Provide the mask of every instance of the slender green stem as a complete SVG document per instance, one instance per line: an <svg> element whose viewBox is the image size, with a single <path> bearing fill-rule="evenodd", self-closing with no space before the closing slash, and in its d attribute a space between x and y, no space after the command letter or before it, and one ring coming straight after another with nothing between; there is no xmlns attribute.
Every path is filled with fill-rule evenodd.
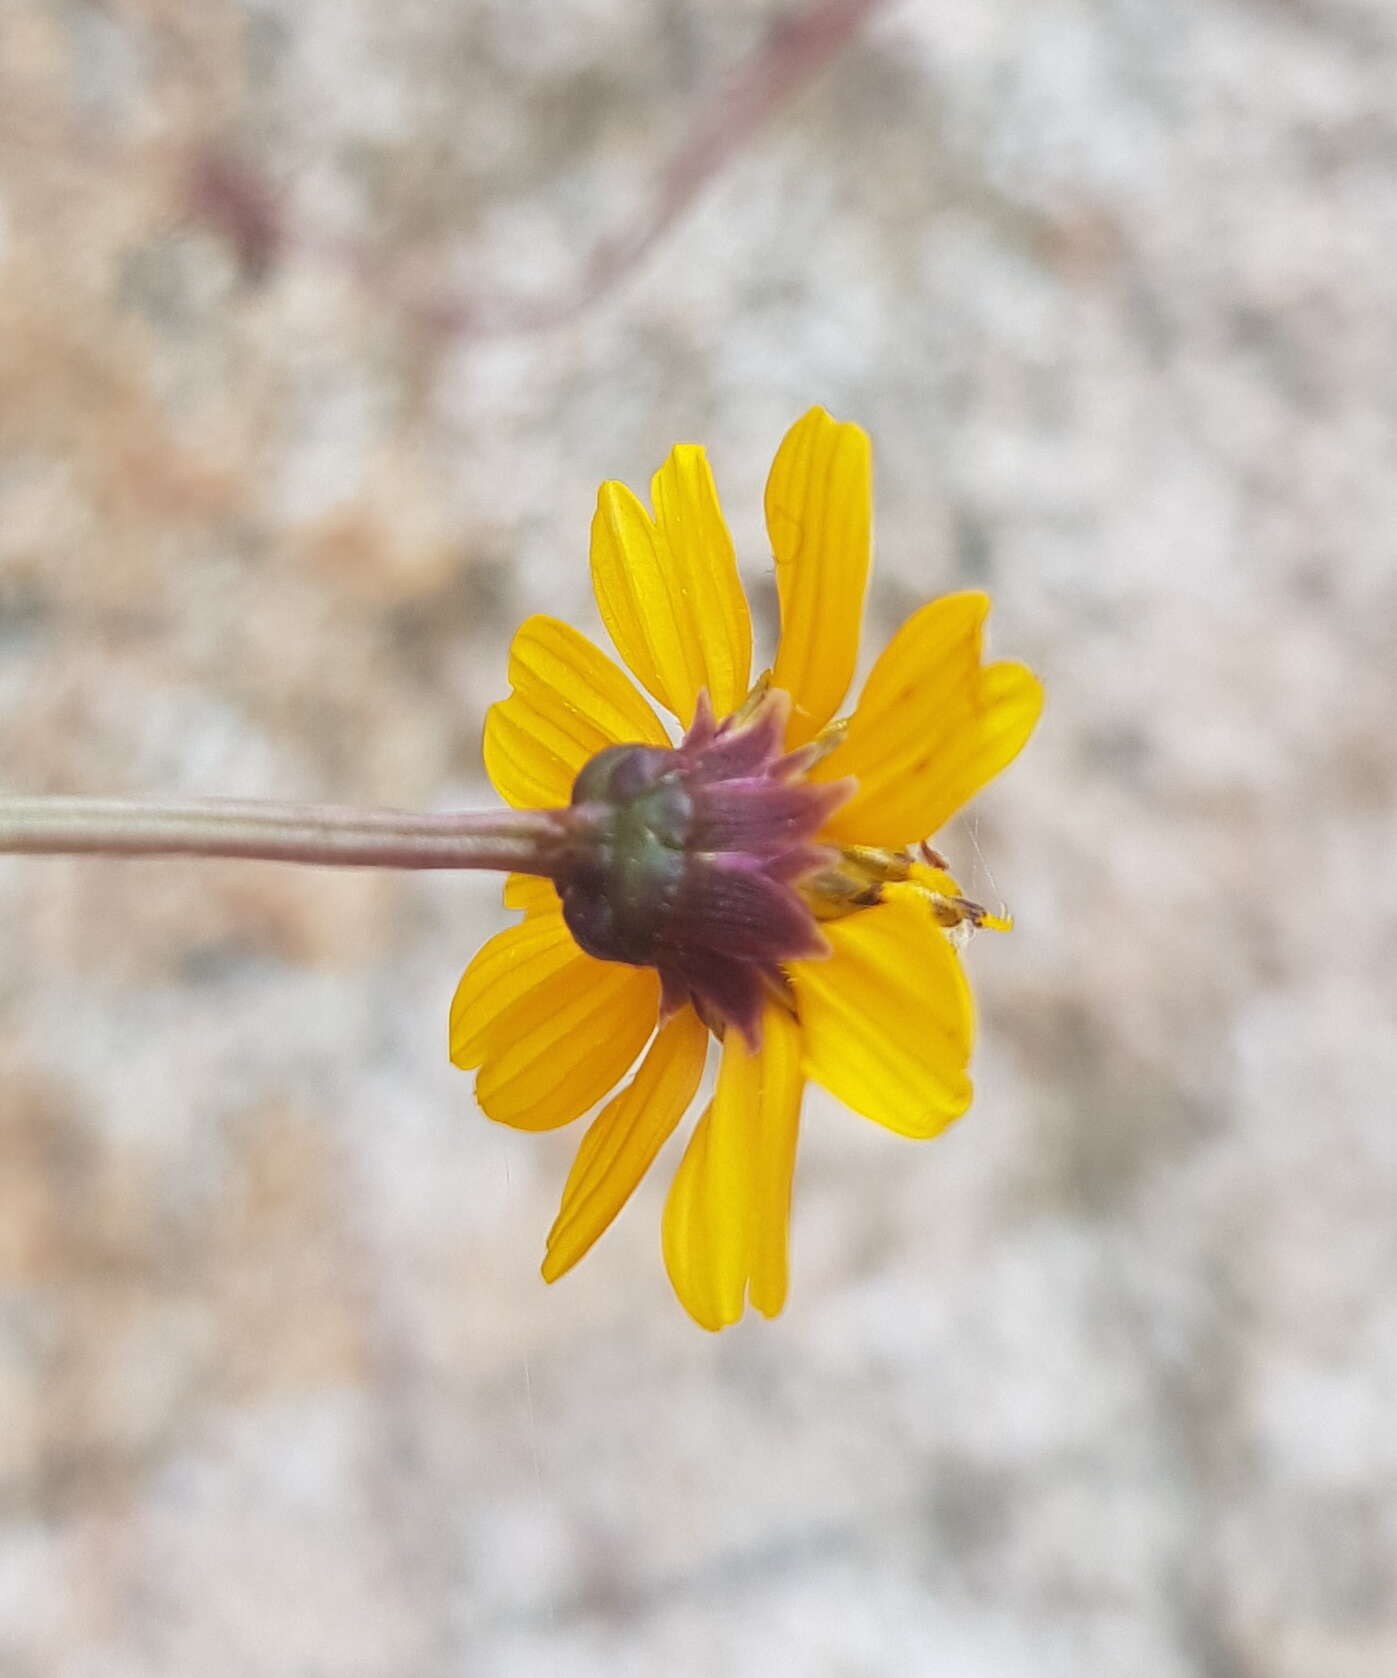
<svg viewBox="0 0 1397 1678"><path fill-rule="evenodd" d="M390 810L216 799L157 801L79 797L0 797L0 854L87 854L126 857L194 856L277 861L319 865L413 869L513 870L551 876L582 823L571 810L467 812L425 815Z"/></svg>

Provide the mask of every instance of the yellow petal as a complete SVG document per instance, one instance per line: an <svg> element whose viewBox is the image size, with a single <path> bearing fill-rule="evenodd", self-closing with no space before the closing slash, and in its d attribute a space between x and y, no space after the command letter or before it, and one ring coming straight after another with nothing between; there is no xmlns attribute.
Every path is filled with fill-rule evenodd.
<svg viewBox="0 0 1397 1678"><path fill-rule="evenodd" d="M982 593L968 592L933 601L905 622L877 661L841 743L812 770L811 779L825 781L852 775L858 779L858 790L831 818L822 835L841 842L896 847L908 845L933 833L1016 755L1031 733L1042 708L1042 685L1024 666L1006 661L985 666L980 663L982 627L990 602Z"/></svg>
<svg viewBox="0 0 1397 1678"><path fill-rule="evenodd" d="M788 973L795 992L803 1039L805 1072L851 1108L901 1134L920 1139L935 1135L968 1107L973 1090L966 1071L973 1041L973 1007L959 959L916 885L889 886L885 903L823 925L833 950L829 959L791 964Z"/></svg>
<svg viewBox="0 0 1397 1678"><path fill-rule="evenodd" d="M871 451L868 437L858 425L836 423L825 410L816 406L789 430L773 463L765 494L766 524L776 564L781 610L781 638L771 680L792 695L793 709L787 739L792 748L807 742L833 717L847 691L855 666L870 557L871 501Z"/></svg>
<svg viewBox="0 0 1397 1678"><path fill-rule="evenodd" d="M487 714L482 752L487 772L499 795L516 808L554 808L568 803L576 773L594 754L611 745L633 742L666 745L669 739L653 710L623 672L587 638L563 622L537 614L520 625L510 649L508 675L513 691L509 698L492 706Z"/></svg>
<svg viewBox="0 0 1397 1678"><path fill-rule="evenodd" d="M627 1072L656 1026L660 982L651 970L595 961L579 952L576 966L541 985L512 1011L498 1041L481 1065L476 1084L476 1098L488 1117L527 1131L552 1129L573 1121L609 1093Z"/></svg>
<svg viewBox="0 0 1397 1678"><path fill-rule="evenodd" d="M487 942L460 981L451 1009L451 1059L460 1068L480 1067L475 1095L489 1117L521 1129L544 1130L570 1122L607 1094L627 1071L653 1030L658 1015L659 981L651 970L595 960L578 949L557 910L540 909Z"/></svg>
<svg viewBox="0 0 1397 1678"><path fill-rule="evenodd" d="M540 912L492 937L477 953L460 980L450 1008L450 1059L459 1069L478 1068L497 1035L501 1019L539 984L570 968L581 953L563 921L559 908L550 912Z"/></svg>
<svg viewBox="0 0 1397 1678"><path fill-rule="evenodd" d="M752 639L748 607L738 576L732 542L725 525L704 450L694 445L677 445L652 481L653 520L631 491L616 481L602 485L592 529L591 562L594 588L602 618L622 658L650 693L689 726L700 689L706 688L718 717L733 711L747 694Z"/></svg>
<svg viewBox="0 0 1397 1678"><path fill-rule="evenodd" d="M610 1225L628 1199L694 1098L706 1058L708 1032L691 1008L685 1007L659 1032L631 1084L610 1101L583 1137L564 1190L560 1210L549 1236L542 1271L545 1280L553 1282L578 1262Z"/></svg>
<svg viewBox="0 0 1397 1678"><path fill-rule="evenodd" d="M804 1079L799 1026L783 1008L769 1007L764 1027L764 1040L759 1056L759 1125L752 1142L751 1160L753 1212L750 1230L749 1299L755 1309L770 1318L781 1312L786 1299L788 1275L788 1231Z"/></svg>
<svg viewBox="0 0 1397 1678"><path fill-rule="evenodd" d="M505 908L531 914L543 909L558 909L560 905L556 888L550 879L519 873L514 873L507 876L502 895Z"/></svg>
<svg viewBox="0 0 1397 1678"><path fill-rule="evenodd" d="M714 1099L692 1137L670 1191L661 1228L666 1269L682 1305L701 1326L714 1332L740 1318L748 1290L755 1308L770 1316L780 1311L785 1300L787 1235L802 1086L799 1028L789 1014L775 1003L764 1010L762 1048L750 1054L736 1032L730 1032L725 1042Z"/></svg>

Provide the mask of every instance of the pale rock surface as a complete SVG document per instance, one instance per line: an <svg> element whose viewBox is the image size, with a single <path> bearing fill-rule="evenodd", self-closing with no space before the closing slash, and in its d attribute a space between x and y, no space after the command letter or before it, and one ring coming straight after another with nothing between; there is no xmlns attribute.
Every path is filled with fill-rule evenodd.
<svg viewBox="0 0 1397 1678"><path fill-rule="evenodd" d="M995 593L994 643L1044 672L1051 702L1033 749L943 842L975 894L1011 900L1019 931L970 952L983 1010L976 1109L940 1143L914 1148L811 1097L798 1185L791 1307L711 1340L682 1317L658 1262L662 1170L580 1272L548 1290L536 1268L574 1141L494 1129L445 1059L446 1002L472 949L505 920L490 881L23 861L0 869L0 1670L11 1678L422 1678L725 1673L972 1678L1381 1678L1397 1669L1397 757L1397 13L1387 0L970 0L891 6L742 152L621 286L562 326L507 338L432 333L401 307L404 287L547 299L574 287L593 245L643 208L670 147L783 12L777 5L270 0L10 1L0 11L0 788L313 797L435 807L486 800L477 744L515 620L541 609L593 626L584 555L595 484L614 475L642 487L673 440L708 442L764 627L772 618L759 492L781 430L815 400L871 429L879 463L874 642L929 593L975 583ZM187 207L189 159L216 143L267 177L294 236L256 263ZM399 254L394 285L365 277L360 250Z"/></svg>

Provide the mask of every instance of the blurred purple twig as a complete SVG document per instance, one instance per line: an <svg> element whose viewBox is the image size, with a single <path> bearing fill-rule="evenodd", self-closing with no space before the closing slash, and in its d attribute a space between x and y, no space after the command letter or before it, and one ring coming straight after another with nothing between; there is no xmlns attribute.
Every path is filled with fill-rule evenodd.
<svg viewBox="0 0 1397 1678"><path fill-rule="evenodd" d="M428 294L405 279L412 260L388 259L370 248L315 238L289 225L282 196L252 168L216 144L201 148L189 176L189 207L198 218L220 229L233 242L248 278L261 278L284 250L313 249L347 263L370 291L389 295L407 316L427 329L449 335L492 336L535 331L565 323L596 304L628 276L693 203L701 191L814 75L829 64L885 0L819 0L801 12L779 23L762 46L701 115L659 175L650 202L594 246L575 283L552 296Z"/></svg>

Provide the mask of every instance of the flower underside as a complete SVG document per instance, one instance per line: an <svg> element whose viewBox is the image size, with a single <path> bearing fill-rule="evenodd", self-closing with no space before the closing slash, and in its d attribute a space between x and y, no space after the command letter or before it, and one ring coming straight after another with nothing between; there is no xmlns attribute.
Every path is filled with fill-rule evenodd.
<svg viewBox="0 0 1397 1678"><path fill-rule="evenodd" d="M798 1010L782 964L829 955L821 923L879 905L893 884L911 888L943 927L1008 925L960 895L940 855L923 844L916 852L817 843L832 814L857 790L853 777L816 785L805 777L841 737L839 723L795 751L786 751L791 705L789 695L762 682L734 715L716 720L705 691L698 696L694 721L676 749L634 743L608 747L588 761L573 784L572 801L580 837L555 878L565 922L580 948L597 959L656 969L662 984L661 1022L688 1004L718 1037L733 1026L754 1053L761 1047L763 1006L772 1000L793 1014Z"/></svg>
<svg viewBox="0 0 1397 1678"><path fill-rule="evenodd" d="M556 618L533 616L517 631L508 660L511 691L488 715L483 757L498 792L516 809L554 812L569 843L506 887L505 902L525 917L489 942L464 974L451 1010L451 1056L477 1072L476 1095L489 1117L528 1130L554 1129L601 1105L579 1147L547 1245L543 1276L555 1281L590 1249L629 1198L697 1094L711 1038L722 1040L714 1095L694 1127L668 1196L661 1232L666 1270L685 1309L709 1330L736 1321L747 1302L773 1316L786 1296L786 1236L803 1086L811 1079L855 1111L908 1138L934 1137L969 1107L974 1011L958 950L966 928L1008 926L966 898L927 840L1017 754L1037 721L1042 688L1025 666L982 656L988 599L976 590L945 596L914 611L877 658L849 714L839 717L854 674L870 555L871 457L867 435L813 408L786 433L768 478L764 506L780 606L780 637L769 673L753 685L751 617L704 450L678 444L652 481L650 509L621 483L602 485L592 528L591 567L596 604L622 664ZM678 745L650 701L679 721Z"/></svg>

